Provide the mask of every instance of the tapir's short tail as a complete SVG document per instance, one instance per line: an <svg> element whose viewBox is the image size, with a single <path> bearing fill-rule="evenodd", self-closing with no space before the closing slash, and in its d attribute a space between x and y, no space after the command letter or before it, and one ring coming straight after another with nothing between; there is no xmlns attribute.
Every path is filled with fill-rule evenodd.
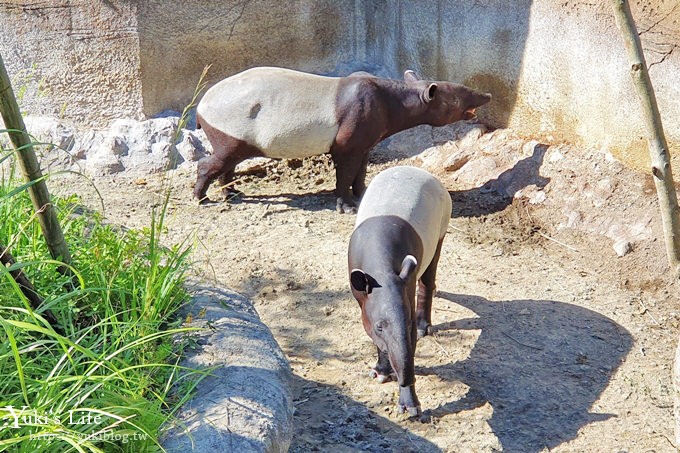
<svg viewBox="0 0 680 453"><path fill-rule="evenodd" d="M201 123L202 118L201 117L197 112L196 117L196 129L200 129L202 128Z"/></svg>

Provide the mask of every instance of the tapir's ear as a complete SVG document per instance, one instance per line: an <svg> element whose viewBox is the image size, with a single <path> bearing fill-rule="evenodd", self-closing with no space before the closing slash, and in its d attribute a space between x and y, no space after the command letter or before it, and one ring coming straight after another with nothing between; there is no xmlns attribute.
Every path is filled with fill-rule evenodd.
<svg viewBox="0 0 680 453"><path fill-rule="evenodd" d="M427 103L433 100L438 87L439 86L435 83L431 83L423 92L423 100Z"/></svg>
<svg viewBox="0 0 680 453"><path fill-rule="evenodd" d="M411 82L419 81L420 79L415 72L416 71L410 70L406 70L403 77L404 81Z"/></svg>
<svg viewBox="0 0 680 453"><path fill-rule="evenodd" d="M405 281L409 279L409 278L415 271L417 267L417 261L415 257L411 255L407 255L402 262L402 266L400 274L400 278Z"/></svg>
<svg viewBox="0 0 680 453"><path fill-rule="evenodd" d="M367 275L360 269L353 269L350 275L350 279L351 285L353 289L359 292L368 292L368 280Z"/></svg>

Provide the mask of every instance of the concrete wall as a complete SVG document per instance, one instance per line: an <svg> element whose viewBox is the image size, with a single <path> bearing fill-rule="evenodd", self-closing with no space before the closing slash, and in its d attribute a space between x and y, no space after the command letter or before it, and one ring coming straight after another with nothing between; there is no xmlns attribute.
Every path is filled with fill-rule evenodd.
<svg viewBox="0 0 680 453"><path fill-rule="evenodd" d="M565 7L555 8L551 2L541 1L533 5L520 76L517 83L516 104L507 126L542 138L603 146L626 163L638 168L648 168L649 160L639 104L629 73L630 66L624 51L623 43L614 21L608 1L596 2L592 5L577 1L564 2ZM639 30L644 31L641 36L671 151L675 154L675 168L680 160L680 99L677 95L680 79L680 8L677 2L649 1L631 2Z"/></svg>
<svg viewBox="0 0 680 453"><path fill-rule="evenodd" d="M177 2L166 0L148 0L140 2L138 11L140 46L141 75L145 113L150 115L167 108L181 110L189 100L204 65L212 64L209 82L213 83L240 70L259 65L276 65L316 72L331 72L335 67L337 61L353 61L352 37L348 30L353 16L354 0L334 0L260 1L242 0L220 1L192 0Z"/></svg>
<svg viewBox="0 0 680 453"><path fill-rule="evenodd" d="M360 68L396 78L409 67L430 78L459 81L494 93L493 105L484 109L483 119L496 127L507 127L550 143L560 141L606 147L625 162L640 168L648 166L644 132L622 45L608 3L583 0L299 0L284 2L269 0L188 0L180 3L167 0L0 1L0 50L14 76L35 64L35 80L46 79L47 95L37 101L29 92L24 101L27 110L38 108L56 113L66 101L65 115L77 120L105 124L114 116L152 115L167 108L180 110L189 100L202 68L211 62L210 83L255 65L278 65L327 74L344 74ZM680 5L662 0L633 0L632 4L647 54L653 80L672 152L680 155L680 98L676 94L680 81Z"/></svg>
<svg viewBox="0 0 680 453"><path fill-rule="evenodd" d="M138 118L142 116L142 104L136 6L131 2L115 0L0 0L0 51L11 78L23 111L35 114L62 115L84 125L99 125L108 123L110 119L124 115Z"/></svg>

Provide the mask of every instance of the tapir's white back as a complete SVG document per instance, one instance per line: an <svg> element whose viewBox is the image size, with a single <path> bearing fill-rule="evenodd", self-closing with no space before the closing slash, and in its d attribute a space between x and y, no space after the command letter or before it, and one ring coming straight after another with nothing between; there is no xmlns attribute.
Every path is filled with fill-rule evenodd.
<svg viewBox="0 0 680 453"><path fill-rule="evenodd" d="M328 152L337 134L338 126L335 109L339 78L319 76L282 68L258 67L240 73L219 82L207 91L197 107L197 112L205 122L225 133L260 149L267 157L284 158L303 158Z"/></svg>
<svg viewBox="0 0 680 453"><path fill-rule="evenodd" d="M448 192L437 178L426 171L416 167L399 166L387 169L378 174L370 183L361 201L356 220L355 228L368 218L379 216L396 216L404 220L412 226L419 236L423 245L423 258L419 264L418 279L422 275L434 257L439 240L443 238L446 233L452 210L452 202Z"/></svg>

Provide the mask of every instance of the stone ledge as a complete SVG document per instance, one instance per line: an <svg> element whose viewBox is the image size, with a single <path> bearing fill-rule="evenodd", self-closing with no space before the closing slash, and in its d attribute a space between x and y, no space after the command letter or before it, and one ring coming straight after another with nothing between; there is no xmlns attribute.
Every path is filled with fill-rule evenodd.
<svg viewBox="0 0 680 453"><path fill-rule="evenodd" d="M187 287L193 298L184 310L185 316L190 313L193 319L188 325L194 327L209 327L196 338L201 349L183 361L181 365L196 368L217 367L212 373L199 384L193 397L177 414L177 420L162 439L162 446L169 452L251 451L256 452L286 452L291 442L293 411L291 385L292 374L287 360L268 328L262 323L250 300L233 291L206 283L193 282Z"/></svg>

